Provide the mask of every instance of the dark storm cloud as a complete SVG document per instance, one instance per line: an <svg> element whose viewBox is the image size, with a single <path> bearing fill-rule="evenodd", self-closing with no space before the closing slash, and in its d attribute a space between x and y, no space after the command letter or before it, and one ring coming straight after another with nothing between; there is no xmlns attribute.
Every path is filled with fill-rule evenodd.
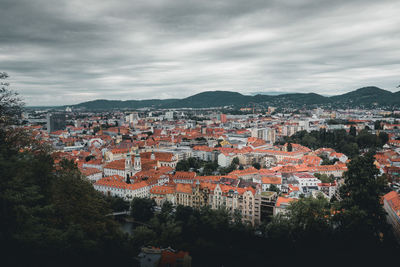
<svg viewBox="0 0 400 267"><path fill-rule="evenodd" d="M257 91L281 91L316 92L324 94L337 94L368 85L375 85L391 90L398 84L400 69L400 2L396 0L341 0L333 1L313 0L241 1L237 0L211 1L166 0L150 1L42 0L0 0L0 70L10 73L12 86L18 89L29 105L71 104L99 98L114 99L133 99L182 97L208 90L231 90L245 93Z"/></svg>

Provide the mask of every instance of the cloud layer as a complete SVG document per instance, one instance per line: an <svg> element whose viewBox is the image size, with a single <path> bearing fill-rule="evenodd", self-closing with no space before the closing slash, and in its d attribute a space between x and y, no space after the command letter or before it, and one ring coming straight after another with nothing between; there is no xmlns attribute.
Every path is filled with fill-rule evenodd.
<svg viewBox="0 0 400 267"><path fill-rule="evenodd" d="M10 73L12 86L19 91L28 105L52 105L71 104L96 99L124 99L179 98L209 90L229 90L244 93L267 91L312 92L327 94L336 94L346 92L363 86L374 85L393 91L400 82L400 0L299 0L253 1L231 0L159 0L155 1L141 0L130 1L120 0L108 1L86 0L0 0L0 70Z"/></svg>

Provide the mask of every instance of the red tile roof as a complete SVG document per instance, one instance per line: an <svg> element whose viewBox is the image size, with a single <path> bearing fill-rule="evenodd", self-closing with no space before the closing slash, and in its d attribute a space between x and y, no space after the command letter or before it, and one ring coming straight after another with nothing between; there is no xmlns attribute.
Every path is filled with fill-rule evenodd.
<svg viewBox="0 0 400 267"><path fill-rule="evenodd" d="M155 187L151 188L150 193L153 194L161 195L172 194L175 192L175 187L173 186L161 185L163 186L153 186Z"/></svg>
<svg viewBox="0 0 400 267"><path fill-rule="evenodd" d="M276 207L280 207L283 204L287 204L295 200L296 199L283 197L278 197L276 204Z"/></svg>
<svg viewBox="0 0 400 267"><path fill-rule="evenodd" d="M192 185L188 184L177 184L176 187L176 192L190 194L192 194Z"/></svg>
<svg viewBox="0 0 400 267"><path fill-rule="evenodd" d="M171 177L174 179L192 179L196 176L196 172L190 172L180 171L176 171L174 175Z"/></svg>
<svg viewBox="0 0 400 267"><path fill-rule="evenodd" d="M385 199L388 204L397 215L400 216L400 195L396 191L392 191L383 196L384 200Z"/></svg>
<svg viewBox="0 0 400 267"><path fill-rule="evenodd" d="M110 162L104 166L104 169L112 169L121 170L125 170L125 159L120 159L122 160L117 160Z"/></svg>
<svg viewBox="0 0 400 267"><path fill-rule="evenodd" d="M268 177L262 177L261 180L262 178L262 183L265 184L282 184L282 178L278 177L269 176L271 177L266 176Z"/></svg>

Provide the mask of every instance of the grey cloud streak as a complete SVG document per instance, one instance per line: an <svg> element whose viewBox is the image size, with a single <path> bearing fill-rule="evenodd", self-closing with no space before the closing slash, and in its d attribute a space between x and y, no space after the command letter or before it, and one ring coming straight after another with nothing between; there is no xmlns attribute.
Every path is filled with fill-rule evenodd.
<svg viewBox="0 0 400 267"><path fill-rule="evenodd" d="M206 90L230 90L245 93L265 91L314 92L325 94L336 94L346 92L363 86L374 85L394 91L400 80L400 2L396 0L349 0L327 1L319 0L241 1L237 0L211 1L166 0L154 1L36 0L0 0L0 70L8 72L11 77L10 81L25 99L28 105L48 105L71 104L94 99L136 99L184 97Z"/></svg>

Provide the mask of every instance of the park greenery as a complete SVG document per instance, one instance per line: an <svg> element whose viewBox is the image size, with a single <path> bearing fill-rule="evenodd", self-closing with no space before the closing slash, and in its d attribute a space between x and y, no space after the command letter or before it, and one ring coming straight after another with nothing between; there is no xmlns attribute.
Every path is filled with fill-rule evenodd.
<svg viewBox="0 0 400 267"><path fill-rule="evenodd" d="M322 159L321 165L333 165L338 161L339 161L337 158L333 158L331 161L325 154L322 154L318 156Z"/></svg>
<svg viewBox="0 0 400 267"><path fill-rule="evenodd" d="M315 130L310 132L304 131L300 131L289 137L287 137L280 143L295 143L300 144L314 150L320 148L333 148L338 152L346 154L350 158L354 157L360 154L360 151L374 150L382 147L388 140L388 136L385 132L381 132L378 134L374 134L365 129L357 133L355 128L352 126L349 132L343 129L328 131L325 129Z"/></svg>
<svg viewBox="0 0 400 267"><path fill-rule="evenodd" d="M194 171L199 174L207 175L211 175L212 174L216 171L218 170L218 163L215 161L204 161L197 158L191 157L189 158L184 160L180 160L177 164L176 169L176 171Z"/></svg>
<svg viewBox="0 0 400 267"><path fill-rule="evenodd" d="M213 175L217 173L223 175L225 175L241 167L239 165L239 160L237 157L233 158L233 159L230 165L224 168L219 166L217 161L204 161L197 158L191 157L189 158L184 160L180 160L177 164L176 169L176 171L193 171L197 173L199 175Z"/></svg>
<svg viewBox="0 0 400 267"><path fill-rule="evenodd" d="M332 183L334 182L336 178L332 175L323 174L317 173L315 173L314 176L318 178L323 183Z"/></svg>

